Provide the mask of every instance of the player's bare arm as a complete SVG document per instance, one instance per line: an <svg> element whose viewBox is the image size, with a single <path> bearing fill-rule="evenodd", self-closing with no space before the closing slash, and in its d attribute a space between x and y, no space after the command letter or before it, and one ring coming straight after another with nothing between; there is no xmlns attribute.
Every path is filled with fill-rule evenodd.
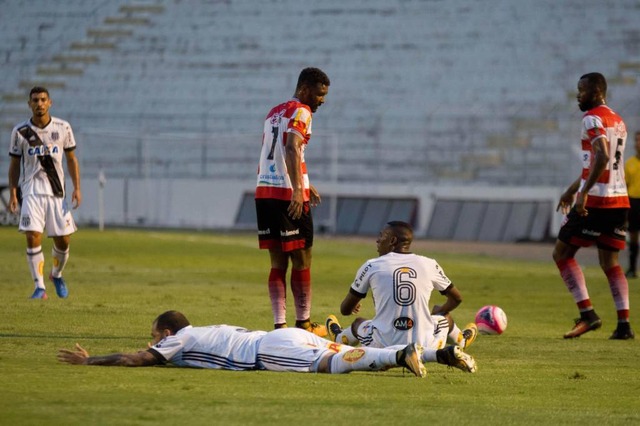
<svg viewBox="0 0 640 426"><path fill-rule="evenodd" d="M289 138L285 147L285 162L287 167L287 171L292 184L292 198L288 209L288 213L292 219L299 219L302 215L304 199L304 182L303 184L301 165L303 139L294 133L289 133Z"/></svg>
<svg viewBox="0 0 640 426"><path fill-rule="evenodd" d="M446 300L444 304L433 306L432 314L442 315L446 315L460 305L462 301L462 297L460 291L452 284L442 293L446 296Z"/></svg>
<svg viewBox="0 0 640 426"><path fill-rule="evenodd" d="M571 184L561 196L559 202L557 206L556 211L560 211L564 214L568 214L575 201L575 195L578 191L581 180L581 178L578 178Z"/></svg>
<svg viewBox="0 0 640 426"><path fill-rule="evenodd" d="M340 310L341 314L346 316L356 314L360 311L360 302L362 298L354 294L350 291L346 296L341 305Z"/></svg>
<svg viewBox="0 0 640 426"><path fill-rule="evenodd" d="M17 189L19 184L20 172L21 165L20 164L20 158L18 157L11 156L8 175L10 196L9 203L9 209L11 213L17 213L19 205L19 201L17 195Z"/></svg>
<svg viewBox="0 0 640 426"><path fill-rule="evenodd" d="M71 199L74 209L78 208L82 202L82 195L80 185L80 179L79 164L74 150L70 151L66 151L65 154L67 165L68 171L73 184L74 188Z"/></svg>
<svg viewBox="0 0 640 426"><path fill-rule="evenodd" d="M139 367L156 365L160 363L154 355L147 351L141 351L129 354L119 353L101 356L90 356L88 352L77 343L74 350L61 349L57 357L60 362L78 365L124 366L131 367Z"/></svg>
<svg viewBox="0 0 640 426"><path fill-rule="evenodd" d="M594 158L590 170L589 175L585 182L584 186L581 191L577 196L575 205L577 213L585 217L588 213L585 207L589 191L596 183L605 170L609 162L609 157L608 142L605 137L601 137L593 143L593 150Z"/></svg>

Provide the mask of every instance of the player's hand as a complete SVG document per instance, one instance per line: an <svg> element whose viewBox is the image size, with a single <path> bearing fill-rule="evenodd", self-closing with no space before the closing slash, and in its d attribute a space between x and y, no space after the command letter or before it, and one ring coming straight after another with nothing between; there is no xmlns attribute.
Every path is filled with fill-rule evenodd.
<svg viewBox="0 0 640 426"><path fill-rule="evenodd" d="M80 190L78 189L74 189L74 190L71 197L72 201L73 209L77 209L80 205L82 201L82 195Z"/></svg>
<svg viewBox="0 0 640 426"><path fill-rule="evenodd" d="M575 208L576 212L581 216L586 216L588 215L588 211L585 206L586 206L587 198L588 197L587 193L579 193L576 199Z"/></svg>
<svg viewBox="0 0 640 426"><path fill-rule="evenodd" d="M321 203L321 198L319 193L313 185L310 185L310 205L314 207Z"/></svg>
<svg viewBox="0 0 640 426"><path fill-rule="evenodd" d="M77 365L85 364L86 360L89 356L88 352L77 343L76 342L75 350L60 349L57 357L60 362L62 362Z"/></svg>
<svg viewBox="0 0 640 426"><path fill-rule="evenodd" d="M18 202L17 196L12 193L10 196L9 205L9 211L14 214L18 212L19 203Z"/></svg>
<svg viewBox="0 0 640 426"><path fill-rule="evenodd" d="M564 192L561 196L559 202L557 206L556 211L561 211L563 215L564 214L568 214L575 201L575 194L570 193L568 192Z"/></svg>
<svg viewBox="0 0 640 426"><path fill-rule="evenodd" d="M359 313L361 308L361 304L359 303L358 302L354 308L353 307L352 314L357 314Z"/></svg>
<svg viewBox="0 0 640 426"><path fill-rule="evenodd" d="M294 220L299 219L302 215L304 200L302 190L294 190L292 196L290 204L287 210L288 215Z"/></svg>

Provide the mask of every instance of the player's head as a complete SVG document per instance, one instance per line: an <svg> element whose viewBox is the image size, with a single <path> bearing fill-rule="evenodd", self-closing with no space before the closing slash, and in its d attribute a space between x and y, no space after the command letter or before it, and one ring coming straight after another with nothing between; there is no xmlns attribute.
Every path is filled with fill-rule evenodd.
<svg viewBox="0 0 640 426"><path fill-rule="evenodd" d="M28 104L32 112L34 117L41 118L46 117L49 113L49 109L51 105L51 101L48 90L44 87L40 86L34 86L30 91Z"/></svg>
<svg viewBox="0 0 640 426"><path fill-rule="evenodd" d="M408 223L400 221L392 221L387 223L381 231L377 240L376 241L378 254L381 256L393 252L409 252L413 237L413 232L412 228Z"/></svg>
<svg viewBox="0 0 640 426"><path fill-rule="evenodd" d="M330 85L330 81L327 75L321 70L317 68L310 67L302 70L299 76L296 88L295 95L301 102L309 106L312 112L316 111L318 107L324 103L324 97L328 94L328 90Z"/></svg>
<svg viewBox="0 0 640 426"><path fill-rule="evenodd" d="M605 78L601 73L593 72L581 76L578 83L578 91L577 98L580 110L583 111L587 111L595 107L606 103L607 82Z"/></svg>
<svg viewBox="0 0 640 426"><path fill-rule="evenodd" d="M44 93L48 98L49 96L49 94L48 89L42 86L34 86L30 91L29 96L30 100L34 94L40 94Z"/></svg>
<svg viewBox="0 0 640 426"><path fill-rule="evenodd" d="M170 335L174 335L182 329L190 325L190 323L186 317L181 312L170 310L172 311L167 311L159 315L154 321L152 327L152 333L153 344L157 343L161 340Z"/></svg>
<svg viewBox="0 0 640 426"><path fill-rule="evenodd" d="M638 153L640 153L640 131L636 131L635 134L635 148Z"/></svg>

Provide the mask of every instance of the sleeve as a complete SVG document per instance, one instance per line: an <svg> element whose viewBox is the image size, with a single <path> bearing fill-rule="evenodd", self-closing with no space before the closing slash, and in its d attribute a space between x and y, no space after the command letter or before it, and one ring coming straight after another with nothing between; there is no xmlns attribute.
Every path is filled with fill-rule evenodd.
<svg viewBox="0 0 640 426"><path fill-rule="evenodd" d="M63 147L64 151L70 151L75 149L76 147L76 143L72 128L71 127L69 123L65 123L66 136Z"/></svg>
<svg viewBox="0 0 640 426"><path fill-rule="evenodd" d="M350 288L350 291L354 292L364 298L368 292L370 288L370 278L373 271L373 264L369 261L368 261L360 267Z"/></svg>
<svg viewBox="0 0 640 426"><path fill-rule="evenodd" d="M432 264L431 266L432 270L432 282L435 289L441 292L445 291L449 287L452 285L451 280L447 277L442 268L435 260L431 260Z"/></svg>
<svg viewBox="0 0 640 426"><path fill-rule="evenodd" d="M18 132L16 127L12 131L11 135L9 151L9 155L12 156L21 157L22 155L22 150L20 144L21 135Z"/></svg>
<svg viewBox="0 0 640 426"><path fill-rule="evenodd" d="M185 344L176 335L171 335L162 340L148 350L157 358L161 360L164 359L165 362L169 362L181 353ZM158 355L162 357L163 358L159 358Z"/></svg>
<svg viewBox="0 0 640 426"><path fill-rule="evenodd" d="M601 118L595 115L587 115L583 117L582 124L584 139L588 140L592 144L597 140L603 137L607 138L606 137L606 131L602 122Z"/></svg>
<svg viewBox="0 0 640 426"><path fill-rule="evenodd" d="M289 121L288 126L286 130L287 133L295 133L305 141L310 137L311 131L312 116L310 111L306 108L302 107L298 107L293 114L293 118Z"/></svg>

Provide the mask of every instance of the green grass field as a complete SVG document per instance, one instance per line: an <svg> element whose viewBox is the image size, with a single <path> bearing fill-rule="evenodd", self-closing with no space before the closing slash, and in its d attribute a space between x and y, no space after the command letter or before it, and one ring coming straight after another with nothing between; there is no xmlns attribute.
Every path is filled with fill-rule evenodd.
<svg viewBox="0 0 640 426"><path fill-rule="evenodd" d="M571 326L577 311L552 262L528 262L503 260L486 256L421 253L436 258L463 294L465 302L453 313L461 326L472 319L477 309L486 304L498 304L508 313L509 327L502 336L481 336L468 351L477 358L479 373L468 374L436 364L428 364L429 376L422 381L396 369L381 373L353 373L345 375L212 371L162 367L144 368L71 366L57 363L56 352L80 342L92 355L144 349L150 337L151 320L167 309L182 310L195 325L225 323L267 330L273 327L266 284L269 265L267 253L257 250L254 235L136 231L83 229L73 237L69 264L64 274L71 290L68 300L58 299L51 285L48 302L27 299L33 290L25 259L25 239L12 227L0 227L0 289L2 293L0 324L0 425L192 425L219 424L304 425L443 424L615 425L640 424L640 378L638 341L608 341L615 324L615 310L603 274L595 267L585 268L592 299L604 322L603 328L570 342L560 338ZM375 256L375 243L318 237L314 248L313 283L313 318L321 321L330 313L338 314L338 307L362 261ZM630 281L632 324L640 332L635 307L640 304L638 281ZM361 314L371 317L372 305L369 297ZM44 247L49 272L51 240ZM289 302L289 321L293 322L293 305ZM436 304L442 297L436 293L431 299ZM338 315L343 325L351 321Z"/></svg>

